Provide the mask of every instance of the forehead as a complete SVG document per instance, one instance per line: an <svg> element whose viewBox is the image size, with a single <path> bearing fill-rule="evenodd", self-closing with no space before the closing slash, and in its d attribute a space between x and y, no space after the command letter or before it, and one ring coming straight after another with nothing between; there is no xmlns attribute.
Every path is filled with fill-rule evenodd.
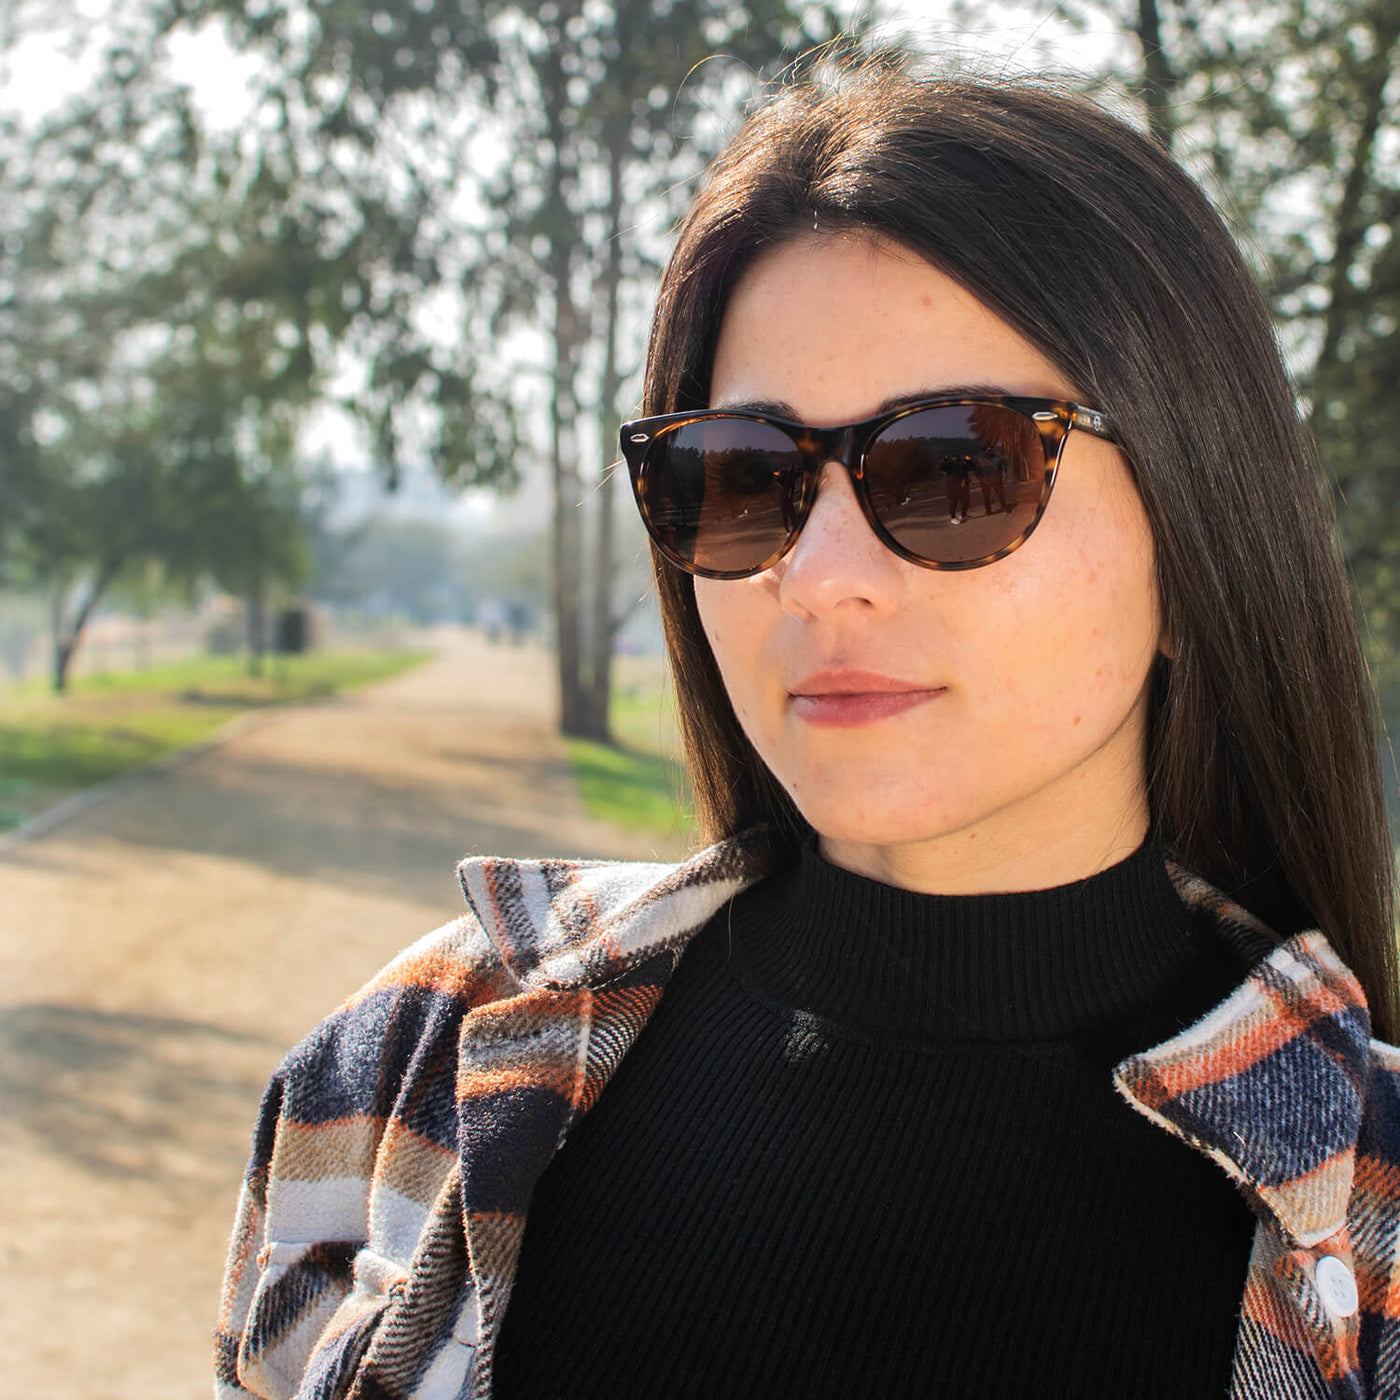
<svg viewBox="0 0 1400 1400"><path fill-rule="evenodd" d="M949 276L904 246L874 234L803 235L764 252L748 267L731 292L721 324L711 375L711 406L758 402L786 403L803 421L837 423L868 417L890 398L941 391L977 382L1002 392L1056 397L1073 395L1070 384L1039 350Z"/></svg>

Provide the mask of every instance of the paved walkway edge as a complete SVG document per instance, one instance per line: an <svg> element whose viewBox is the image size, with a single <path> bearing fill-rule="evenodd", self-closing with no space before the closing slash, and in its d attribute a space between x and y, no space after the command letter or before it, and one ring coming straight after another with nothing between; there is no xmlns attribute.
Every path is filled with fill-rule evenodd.
<svg viewBox="0 0 1400 1400"><path fill-rule="evenodd" d="M267 706L238 715L206 737L129 771L80 790L0 836L0 855L4 855L17 846L41 836L84 813L108 798L170 770L237 737L269 719L285 707Z"/></svg>

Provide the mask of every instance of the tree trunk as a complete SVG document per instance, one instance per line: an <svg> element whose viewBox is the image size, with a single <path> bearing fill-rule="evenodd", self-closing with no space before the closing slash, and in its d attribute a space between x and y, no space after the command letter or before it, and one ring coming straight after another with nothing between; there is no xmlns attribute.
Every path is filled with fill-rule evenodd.
<svg viewBox="0 0 1400 1400"><path fill-rule="evenodd" d="M51 658L51 682L54 693L61 694L66 690L69 664L71 659L71 647L65 645L64 618L67 589L66 580L55 578L50 606L50 632L52 645Z"/></svg>
<svg viewBox="0 0 1400 1400"><path fill-rule="evenodd" d="M1309 378L1310 411L1314 416L1335 389L1345 329L1358 302L1350 277L1366 231L1360 210L1371 179L1376 147L1385 110L1384 95L1400 46L1400 14L1378 6L1372 28L1375 43L1372 57L1360 72L1358 117L1348 170L1333 224L1333 254L1328 273L1328 301L1323 321L1323 338ZM1335 503L1344 502L1354 485L1353 476L1335 463L1331 486Z"/></svg>
<svg viewBox="0 0 1400 1400"><path fill-rule="evenodd" d="M550 443L553 496L552 540L553 544L552 578L556 636L556 657L560 696L560 727L565 734L583 734L585 701L583 690L581 643L581 534L579 481L575 457L575 409L572 380L573 365L566 327L568 316L567 291L556 294L554 363L550 399ZM566 252L554 260L556 275L562 279L571 260Z"/></svg>
<svg viewBox="0 0 1400 1400"><path fill-rule="evenodd" d="M255 574L249 581L245 602L246 643L248 652L247 673L253 677L261 676L266 645L266 608L265 583L260 574Z"/></svg>
<svg viewBox="0 0 1400 1400"><path fill-rule="evenodd" d="M1136 30L1143 59L1143 97L1152 136L1163 149L1171 152L1176 126L1172 97L1177 80L1163 46L1158 0L1139 0Z"/></svg>
<svg viewBox="0 0 1400 1400"><path fill-rule="evenodd" d="M54 694L64 694L67 689L71 662L79 646L85 629L99 600L118 571L118 565L104 562L95 575L85 598L78 608L70 624L64 624L68 589L65 581L60 577L55 581L51 615L52 621L53 653L51 677Z"/></svg>
<svg viewBox="0 0 1400 1400"><path fill-rule="evenodd" d="M1348 296L1352 268L1364 237L1365 223L1359 216L1363 197L1370 179L1376 144L1385 109L1384 96L1400 44L1400 11L1381 13L1378 9L1378 17L1373 23L1374 53L1361 72L1358 122L1345 182L1334 221L1334 250L1328 277L1328 303L1321 344L1313 373L1314 380L1325 377L1337 362L1346 314L1355 300Z"/></svg>
<svg viewBox="0 0 1400 1400"><path fill-rule="evenodd" d="M574 735L586 734L586 701L582 675L581 616L582 549L580 485L576 457L576 353L581 340L578 311L573 300L572 277L579 234L568 200L570 135L566 121L569 102L563 65L564 30L569 14L561 14L540 65L547 142L550 158L547 172L546 219L550 243L548 262L554 304L553 351L549 406L550 460L553 491L552 547L552 584L562 733Z"/></svg>
<svg viewBox="0 0 1400 1400"><path fill-rule="evenodd" d="M592 655L589 681L587 727L591 736L603 742L612 742L609 721L613 648L617 629L614 601L615 462L618 450L616 436L618 401L621 384L617 361L618 318L622 272L622 180L624 128L609 144L606 238L607 255L601 279L604 305L604 354L597 415L600 432L600 471L597 495L597 521L591 637Z"/></svg>
<svg viewBox="0 0 1400 1400"><path fill-rule="evenodd" d="M52 687L55 694L65 694L67 689L69 667L76 648L70 639L55 644L52 668Z"/></svg>

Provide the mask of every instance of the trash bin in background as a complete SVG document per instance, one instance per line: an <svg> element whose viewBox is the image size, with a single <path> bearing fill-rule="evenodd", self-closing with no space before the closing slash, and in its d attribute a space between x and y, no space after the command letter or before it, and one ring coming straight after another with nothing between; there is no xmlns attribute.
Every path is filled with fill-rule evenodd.
<svg viewBox="0 0 1400 1400"><path fill-rule="evenodd" d="M288 607L280 610L277 614L274 627L273 646L274 652L285 655L302 654L309 649L311 641L308 611L302 607Z"/></svg>

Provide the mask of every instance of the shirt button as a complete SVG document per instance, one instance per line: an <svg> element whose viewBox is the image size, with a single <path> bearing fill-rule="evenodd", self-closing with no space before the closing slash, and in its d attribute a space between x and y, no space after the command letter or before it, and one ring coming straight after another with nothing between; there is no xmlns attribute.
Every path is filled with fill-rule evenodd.
<svg viewBox="0 0 1400 1400"><path fill-rule="evenodd" d="M1323 1302L1331 1312L1340 1317L1350 1317L1358 1310L1359 1302L1357 1287L1352 1270L1339 1258L1326 1254L1318 1260L1315 1272L1316 1285Z"/></svg>

